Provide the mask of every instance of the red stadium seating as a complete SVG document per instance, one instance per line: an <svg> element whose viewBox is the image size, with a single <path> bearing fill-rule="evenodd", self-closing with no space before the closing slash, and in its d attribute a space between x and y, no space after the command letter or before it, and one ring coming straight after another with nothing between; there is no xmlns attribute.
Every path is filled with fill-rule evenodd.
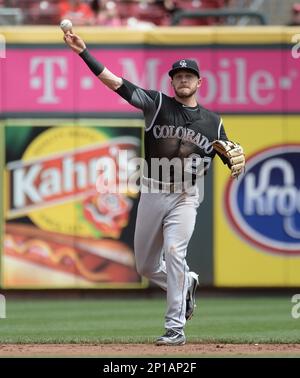
<svg viewBox="0 0 300 378"><path fill-rule="evenodd" d="M176 9L185 10L190 10L213 9L220 8L225 6L225 0L175 0ZM211 25L220 22L216 17L210 17L208 18L188 18L182 19L178 25L185 26Z"/></svg>

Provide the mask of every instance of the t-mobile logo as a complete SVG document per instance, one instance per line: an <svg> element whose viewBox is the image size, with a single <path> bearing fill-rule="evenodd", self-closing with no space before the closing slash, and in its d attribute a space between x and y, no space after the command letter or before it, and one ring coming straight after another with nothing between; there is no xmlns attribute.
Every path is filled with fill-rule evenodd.
<svg viewBox="0 0 300 378"><path fill-rule="evenodd" d="M42 89L42 96L37 99L38 103L49 104L59 103L59 98L54 91L61 89L65 89L67 86L67 79L66 75L67 71L67 63L65 58L61 57L34 57L30 63L30 85L31 89L38 90Z"/></svg>

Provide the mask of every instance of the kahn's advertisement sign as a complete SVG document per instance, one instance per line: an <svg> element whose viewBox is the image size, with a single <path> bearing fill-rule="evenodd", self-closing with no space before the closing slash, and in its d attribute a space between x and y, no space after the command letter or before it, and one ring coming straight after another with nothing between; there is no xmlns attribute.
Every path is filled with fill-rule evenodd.
<svg viewBox="0 0 300 378"><path fill-rule="evenodd" d="M4 250L2 271L3 286L9 288L38 287L140 287L142 282L135 269L133 246L133 236L137 202L137 193L122 191L97 190L97 181L98 169L103 161L109 161L111 168L106 174L108 180L119 183L127 177L124 173L128 166L126 159L141 155L141 127L106 127L91 123L53 122L47 126L36 121L34 126L19 125L17 121L5 127L6 151L5 176L4 182L5 208Z"/></svg>
<svg viewBox="0 0 300 378"><path fill-rule="evenodd" d="M224 117L224 122L229 135L234 135L244 148L246 157L246 172L236 180L231 179L223 164L216 160L214 174L214 224L215 244L214 277L216 286L298 286L300 281L300 135L298 117L290 115L280 117L274 116L254 117Z"/></svg>

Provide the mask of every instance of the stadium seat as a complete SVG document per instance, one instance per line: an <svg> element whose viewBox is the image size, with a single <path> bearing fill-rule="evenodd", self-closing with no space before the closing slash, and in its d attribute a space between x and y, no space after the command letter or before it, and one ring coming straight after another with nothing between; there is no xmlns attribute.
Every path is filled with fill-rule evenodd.
<svg viewBox="0 0 300 378"><path fill-rule="evenodd" d="M214 9L224 7L225 3L225 0L176 0L176 10L186 10L190 11L195 10ZM219 19L215 17L210 17L204 18L183 18L178 25L183 26L192 26L207 25L211 25L219 23Z"/></svg>

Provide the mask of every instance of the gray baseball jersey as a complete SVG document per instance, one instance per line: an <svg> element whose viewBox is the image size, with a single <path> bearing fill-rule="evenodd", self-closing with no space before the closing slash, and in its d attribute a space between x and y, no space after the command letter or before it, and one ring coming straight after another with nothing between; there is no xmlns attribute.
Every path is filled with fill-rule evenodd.
<svg viewBox="0 0 300 378"><path fill-rule="evenodd" d="M188 288L191 283L188 267L186 261L187 246L194 230L197 208L199 204L199 196L197 192L188 193L184 192L178 193L141 193L137 215L134 244L137 271L167 291L167 309L165 317L165 329L174 329L182 333L185 324L186 298ZM145 119L145 157L148 167L147 176L144 180L146 184L163 181L160 173L155 174L151 168L151 159L156 158L164 158L171 159L175 157L183 159L193 156L197 156L204 160L206 172L215 154L211 142L217 139L227 139L221 117L199 105L195 107L187 107L170 97L158 91L142 89L123 78L123 84L116 92L131 104L143 111ZM174 175L170 174L170 182L174 182ZM222 158L223 162L227 164L227 161Z"/></svg>

